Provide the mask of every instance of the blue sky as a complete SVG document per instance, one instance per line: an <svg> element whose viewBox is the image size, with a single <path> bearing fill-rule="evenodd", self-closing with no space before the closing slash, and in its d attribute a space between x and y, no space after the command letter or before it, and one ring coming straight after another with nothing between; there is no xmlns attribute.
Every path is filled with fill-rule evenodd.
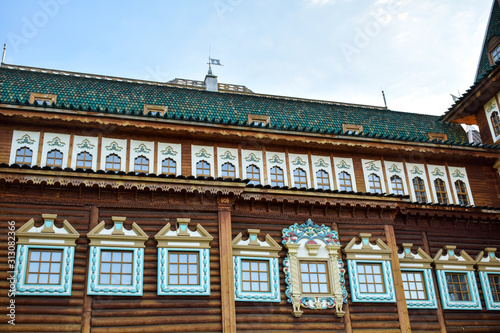
<svg viewBox="0 0 500 333"><path fill-rule="evenodd" d="M254 92L342 102L383 106L381 88L385 91L389 109L440 115L452 104L451 94L463 93L473 82L491 6L493 0L206 0L164 1L28 0L4 0L0 17L0 40L8 43L5 63L158 81L166 81L176 78L203 80L206 73L209 47L213 58L220 59L224 67L213 67L221 82L245 85Z"/></svg>

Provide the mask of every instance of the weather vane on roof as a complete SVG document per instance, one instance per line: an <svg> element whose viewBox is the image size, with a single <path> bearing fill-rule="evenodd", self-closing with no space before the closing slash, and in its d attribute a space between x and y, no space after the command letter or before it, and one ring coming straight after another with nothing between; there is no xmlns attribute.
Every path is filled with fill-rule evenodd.
<svg viewBox="0 0 500 333"><path fill-rule="evenodd" d="M209 69L208 74L212 74L211 64L212 65L224 66L220 63L220 61L219 59L215 59L211 58L210 51L210 46L209 48L209 60L208 65L209 63Z"/></svg>

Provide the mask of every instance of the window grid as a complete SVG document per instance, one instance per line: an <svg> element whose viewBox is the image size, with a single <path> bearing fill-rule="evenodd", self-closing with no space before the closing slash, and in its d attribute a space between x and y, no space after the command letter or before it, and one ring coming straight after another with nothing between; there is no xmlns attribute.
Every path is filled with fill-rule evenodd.
<svg viewBox="0 0 500 333"><path fill-rule="evenodd" d="M405 297L408 300L426 300L427 297L423 273L418 271L401 271Z"/></svg>
<svg viewBox="0 0 500 333"><path fill-rule="evenodd" d="M495 136L496 136L500 135L500 120L499 115L497 111L496 111L492 113L491 117L491 121L494 131Z"/></svg>
<svg viewBox="0 0 500 333"><path fill-rule="evenodd" d="M47 160L46 165L52 167L62 167L63 154L58 150L55 149L48 152L47 156Z"/></svg>
<svg viewBox="0 0 500 333"><path fill-rule="evenodd" d="M299 168L298 168L294 170L294 183L295 187L300 188L306 188L307 186L307 180L306 173L303 169Z"/></svg>
<svg viewBox="0 0 500 333"><path fill-rule="evenodd" d="M352 183L350 174L344 171L343 171L339 173L339 190L342 191L352 191Z"/></svg>
<svg viewBox="0 0 500 333"><path fill-rule="evenodd" d="M330 189L329 176L327 172L323 170L320 170L316 172L317 186L319 189L328 190Z"/></svg>
<svg viewBox="0 0 500 333"><path fill-rule="evenodd" d="M392 189L392 193L396 195L404 195L404 190L403 183L401 177L397 176L398 175L394 175L389 179L391 179Z"/></svg>
<svg viewBox="0 0 500 333"><path fill-rule="evenodd" d="M235 167L234 165L228 162L223 164L221 169L223 178L236 178Z"/></svg>
<svg viewBox="0 0 500 333"><path fill-rule="evenodd" d="M276 166L274 167L272 167L270 171L271 181L271 186L278 186L282 187L284 186L284 182L283 171L282 169Z"/></svg>
<svg viewBox="0 0 500 333"><path fill-rule="evenodd" d="M494 63L496 63L500 58L500 45L498 45L491 53L492 58Z"/></svg>
<svg viewBox="0 0 500 333"><path fill-rule="evenodd" d="M241 260L242 291L249 292L270 292L269 262L265 260Z"/></svg>
<svg viewBox="0 0 500 333"><path fill-rule="evenodd" d="M443 204L448 204L448 200L447 195L445 183L444 181L438 178L434 180L435 187L438 203Z"/></svg>
<svg viewBox="0 0 500 333"><path fill-rule="evenodd" d="M360 293L385 293L385 286L383 277L382 272L382 265L377 263L358 263L357 266L359 285L360 289Z"/></svg>
<svg viewBox="0 0 500 333"><path fill-rule="evenodd" d="M163 174L172 175L176 175L176 163L173 159L169 158L168 158L162 161L162 172Z"/></svg>
<svg viewBox="0 0 500 333"><path fill-rule="evenodd" d="M469 301L471 300L469 291L467 275L464 273L446 273L446 280L448 288L448 292L452 301Z"/></svg>
<svg viewBox="0 0 500 333"><path fill-rule="evenodd" d="M330 293L328 278L327 267L327 262L316 262L310 261L304 262L303 260L300 264L302 291L305 294Z"/></svg>
<svg viewBox="0 0 500 333"><path fill-rule="evenodd" d="M118 155L114 154L113 154L106 156L106 170L109 171L120 171L121 165L121 159Z"/></svg>
<svg viewBox="0 0 500 333"><path fill-rule="evenodd" d="M26 147L21 147L23 148L19 148L16 152L16 164L27 165L31 165L33 152L32 151L32 150Z"/></svg>
<svg viewBox="0 0 500 333"><path fill-rule="evenodd" d="M143 156L138 156L140 157L135 158L134 163L134 171L138 173L148 173L149 171L149 159Z"/></svg>
<svg viewBox="0 0 500 333"><path fill-rule="evenodd" d="M132 273L133 255L133 251L116 251L102 250L101 253L100 270L99 283L102 285L132 285Z"/></svg>
<svg viewBox="0 0 500 333"><path fill-rule="evenodd" d="M500 302L500 274L488 274L489 284L490 284L490 288L494 302Z"/></svg>
<svg viewBox="0 0 500 333"><path fill-rule="evenodd" d="M63 250L39 249L30 249L29 252L27 265L26 284L60 284L62 261Z"/></svg>
<svg viewBox="0 0 500 333"><path fill-rule="evenodd" d="M260 183L260 171L258 167L252 164L252 165L247 166L246 171L246 178L250 180L248 184L259 185Z"/></svg>
<svg viewBox="0 0 500 333"><path fill-rule="evenodd" d="M92 155L87 152L82 152L77 155L77 157L76 166L79 168L91 168L92 166Z"/></svg>
<svg viewBox="0 0 500 333"><path fill-rule="evenodd" d="M169 252L168 281L169 279L168 285L199 285L199 252Z"/></svg>
<svg viewBox="0 0 500 333"><path fill-rule="evenodd" d="M210 164L203 160L201 161L199 161L196 165L197 176L201 176L208 177L210 176Z"/></svg>
<svg viewBox="0 0 500 333"><path fill-rule="evenodd" d="M414 177L412 183L413 181L414 190L417 203L418 202L422 203L426 203L426 195L424 182L421 178L417 177Z"/></svg>
<svg viewBox="0 0 500 333"><path fill-rule="evenodd" d="M458 199L460 204L463 205L469 205L469 200L466 185L463 181L459 180L458 179L455 183L455 186L457 194Z"/></svg>
<svg viewBox="0 0 500 333"><path fill-rule="evenodd" d="M382 191L380 177L372 173L368 177L370 192L371 193L382 193Z"/></svg>

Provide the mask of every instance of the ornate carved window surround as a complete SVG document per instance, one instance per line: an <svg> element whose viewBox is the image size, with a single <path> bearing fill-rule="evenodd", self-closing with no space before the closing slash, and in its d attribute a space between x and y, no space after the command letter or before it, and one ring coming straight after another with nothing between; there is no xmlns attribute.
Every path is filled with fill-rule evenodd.
<svg viewBox="0 0 500 333"><path fill-rule="evenodd" d="M500 259L495 254L498 248L485 248L485 250L481 252L476 259L478 269L483 292L483 296L485 301L487 310L500 310L500 287L498 283L500 279Z"/></svg>

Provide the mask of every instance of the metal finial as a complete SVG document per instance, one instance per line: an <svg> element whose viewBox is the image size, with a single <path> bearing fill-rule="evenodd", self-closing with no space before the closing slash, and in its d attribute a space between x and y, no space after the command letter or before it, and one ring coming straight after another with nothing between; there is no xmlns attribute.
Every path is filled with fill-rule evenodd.
<svg viewBox="0 0 500 333"><path fill-rule="evenodd" d="M6 52L6 48L7 44L5 43L4 45L2 59L1 63L4 63L5 59Z"/></svg>

